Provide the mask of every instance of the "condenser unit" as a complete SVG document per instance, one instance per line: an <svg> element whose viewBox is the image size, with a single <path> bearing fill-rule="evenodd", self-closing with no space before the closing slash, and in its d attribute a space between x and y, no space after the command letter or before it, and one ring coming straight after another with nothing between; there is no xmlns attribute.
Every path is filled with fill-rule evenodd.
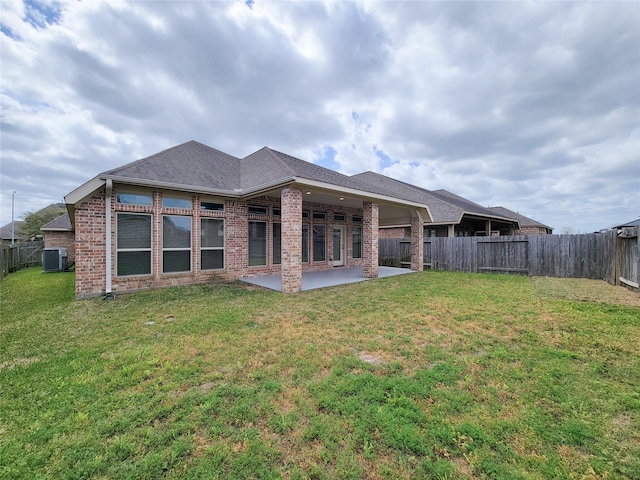
<svg viewBox="0 0 640 480"><path fill-rule="evenodd" d="M43 248L42 260L43 268L43 272L60 272L67 269L67 249L59 247Z"/></svg>

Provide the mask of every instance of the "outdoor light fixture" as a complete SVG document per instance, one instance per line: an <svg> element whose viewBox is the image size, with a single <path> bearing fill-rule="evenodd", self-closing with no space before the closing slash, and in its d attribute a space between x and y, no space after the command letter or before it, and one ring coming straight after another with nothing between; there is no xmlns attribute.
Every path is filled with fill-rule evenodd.
<svg viewBox="0 0 640 480"><path fill-rule="evenodd" d="M339 197L339 200L342 201L344 200L344 197Z"/></svg>
<svg viewBox="0 0 640 480"><path fill-rule="evenodd" d="M311 195L311 192L309 191L306 192L307 195Z"/></svg>

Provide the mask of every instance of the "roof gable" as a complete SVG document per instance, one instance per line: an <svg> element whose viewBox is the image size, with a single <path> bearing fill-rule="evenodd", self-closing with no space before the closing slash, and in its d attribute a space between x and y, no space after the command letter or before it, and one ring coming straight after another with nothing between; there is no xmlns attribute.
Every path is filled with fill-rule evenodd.
<svg viewBox="0 0 640 480"><path fill-rule="evenodd" d="M141 180L162 184L173 184L177 186L198 187L227 191L231 191L241 188L240 181L240 159L195 141L190 141L158 153L103 173L102 178Z"/></svg>

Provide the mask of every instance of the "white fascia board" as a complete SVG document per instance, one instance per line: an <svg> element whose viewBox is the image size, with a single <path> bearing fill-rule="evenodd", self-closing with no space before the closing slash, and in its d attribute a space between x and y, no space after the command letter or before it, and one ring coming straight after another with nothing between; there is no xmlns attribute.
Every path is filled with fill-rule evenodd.
<svg viewBox="0 0 640 480"><path fill-rule="evenodd" d="M64 198L66 205L76 205L86 198L90 196L94 192L100 188L105 185L106 181L97 176L85 183L68 194Z"/></svg>
<svg viewBox="0 0 640 480"><path fill-rule="evenodd" d="M332 184L301 178L295 178L295 183L303 186L318 188L324 190L332 191L349 196L361 198L372 199L378 200L389 203L398 204L420 208L428 208L427 204L418 203L374 193L347 187L343 187Z"/></svg>

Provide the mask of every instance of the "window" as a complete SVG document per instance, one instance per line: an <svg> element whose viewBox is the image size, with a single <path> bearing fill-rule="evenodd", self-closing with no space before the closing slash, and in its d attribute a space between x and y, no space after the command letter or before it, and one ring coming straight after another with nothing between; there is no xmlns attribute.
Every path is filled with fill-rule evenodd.
<svg viewBox="0 0 640 480"><path fill-rule="evenodd" d="M192 202L190 199L171 197L164 197L163 195L162 202L162 206L166 208L170 208L191 209L192 207Z"/></svg>
<svg viewBox="0 0 640 480"><path fill-rule="evenodd" d="M354 258L362 258L362 236L361 227L354 227L352 231L352 251L353 249L352 256Z"/></svg>
<svg viewBox="0 0 640 480"><path fill-rule="evenodd" d="M326 218L326 212L313 212L312 218L314 219L321 220L325 220Z"/></svg>
<svg viewBox="0 0 640 480"><path fill-rule="evenodd" d="M313 225L313 261L318 262L325 261L326 255L326 227L323 225Z"/></svg>
<svg viewBox="0 0 640 480"><path fill-rule="evenodd" d="M302 213L302 218L304 219L308 219L309 217L309 211L303 210Z"/></svg>
<svg viewBox="0 0 640 480"><path fill-rule="evenodd" d="M355 223L361 223L362 221L362 216L358 215L353 215L352 217L352 221Z"/></svg>
<svg viewBox="0 0 640 480"><path fill-rule="evenodd" d="M339 213L334 213L334 221L345 221L346 218L345 214Z"/></svg>
<svg viewBox="0 0 640 480"><path fill-rule="evenodd" d="M281 223L273 223L272 247L273 263L274 265L281 264Z"/></svg>
<svg viewBox="0 0 640 480"><path fill-rule="evenodd" d="M116 263L117 276L144 275L151 275L152 220L152 216L148 214L140 214L118 213L116 223L117 232L116 243L117 256Z"/></svg>
<svg viewBox="0 0 640 480"><path fill-rule="evenodd" d="M171 216L167 215L163 217L163 273L188 272L191 270L191 235L192 221L191 217L185 216Z"/></svg>
<svg viewBox="0 0 640 480"><path fill-rule="evenodd" d="M201 218L201 227L200 231L201 245L201 270L224 269L224 220L220 219L206 218Z"/></svg>
<svg viewBox="0 0 640 480"><path fill-rule="evenodd" d="M224 211L224 204L222 203L205 202L201 202L201 210L212 211Z"/></svg>
<svg viewBox="0 0 640 480"><path fill-rule="evenodd" d="M267 215L268 213L268 209L267 207L259 206L249 206L248 208L248 212L249 214L258 215Z"/></svg>
<svg viewBox="0 0 640 480"><path fill-rule="evenodd" d="M141 194L117 193L116 198L117 203L126 204L131 204L148 206L152 205L152 195Z"/></svg>
<svg viewBox="0 0 640 480"><path fill-rule="evenodd" d="M262 266L267 264L267 222L260 222L250 221L249 224L249 266Z"/></svg>
<svg viewBox="0 0 640 480"><path fill-rule="evenodd" d="M279 208L272 208L273 216L281 216L281 209Z"/></svg>
<svg viewBox="0 0 640 480"><path fill-rule="evenodd" d="M303 224L302 227L302 263L309 263L309 224Z"/></svg>

